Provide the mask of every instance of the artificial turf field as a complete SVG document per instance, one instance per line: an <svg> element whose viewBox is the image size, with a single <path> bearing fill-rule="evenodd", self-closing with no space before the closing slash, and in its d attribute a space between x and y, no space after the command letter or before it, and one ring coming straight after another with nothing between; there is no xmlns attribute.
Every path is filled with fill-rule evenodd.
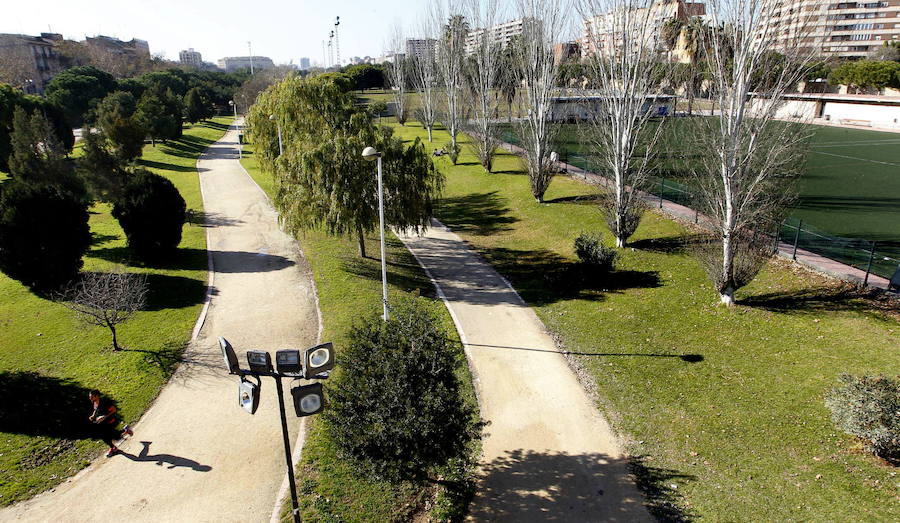
<svg viewBox="0 0 900 523"><path fill-rule="evenodd" d="M799 199L782 233L782 241L793 239L792 226L802 219L804 231L799 246L865 269L872 240L877 243L873 271L889 278L900 262L900 133L894 133L815 125L813 129L805 171L798 185ZM592 162L576 124L568 124L563 127L557 146L562 157L574 165L591 170ZM692 141L682 133L690 132L689 120L673 120L672 131L659 142L669 157L677 156L680 149ZM678 200L678 188L690 185L689 174L677 174L678 168L670 164L666 171L683 185L671 180L663 183L665 198ZM845 242L821 237L826 235L865 240ZM507 132L503 136L508 142L512 136ZM651 192L660 186L655 182Z"/></svg>

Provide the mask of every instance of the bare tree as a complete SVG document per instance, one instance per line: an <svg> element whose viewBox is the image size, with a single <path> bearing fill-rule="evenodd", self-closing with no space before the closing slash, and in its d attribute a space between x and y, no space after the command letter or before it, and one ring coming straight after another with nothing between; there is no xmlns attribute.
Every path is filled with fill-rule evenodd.
<svg viewBox="0 0 900 523"><path fill-rule="evenodd" d="M499 85L501 52L494 26L498 19L500 6L498 0L469 0L468 5L469 17L476 29L470 35L470 55L466 63L466 77L473 104L473 121L468 125L473 151L486 171L491 172L496 150L500 143L493 129L492 120L496 115L497 103L496 89Z"/></svg>
<svg viewBox="0 0 900 523"><path fill-rule="evenodd" d="M414 86L418 91L420 105L415 112L415 116L427 130L429 142L433 142L433 130L437 117L437 113L439 72L437 66L434 48L427 44L423 53L415 57L408 57L410 66L409 71ZM428 28L429 23L425 22L422 33L426 39L431 37L431 33Z"/></svg>
<svg viewBox="0 0 900 523"><path fill-rule="evenodd" d="M528 111L520 125L520 135L525 153L525 165L530 179L532 194L540 204L553 176L552 164L550 160L551 144L558 130L552 121L552 98L556 90L555 85L559 63L554 60L553 45L564 31L571 2L567 0L517 0L519 15L523 22L523 30L521 38L515 47L516 64L521 80Z"/></svg>
<svg viewBox="0 0 900 523"><path fill-rule="evenodd" d="M148 288L147 277L143 274L127 273L123 267L118 267L111 272L99 273L91 272L83 274L81 279L63 294L64 305L73 311L78 319L88 325L107 327L111 331L113 348L116 352L121 350L117 338L116 327L127 321L138 311L145 307Z"/></svg>
<svg viewBox="0 0 900 523"><path fill-rule="evenodd" d="M7 83L16 87L24 87L30 81L39 82L39 74L35 67L35 60L30 47L26 39L17 35L1 35L0 40L0 82Z"/></svg>
<svg viewBox="0 0 900 523"><path fill-rule="evenodd" d="M587 105L589 117L583 130L613 183L611 196L603 201L602 210L618 247L622 247L638 227L644 206L637 190L643 187L650 177L652 153L659 138L662 125L652 125L653 107L650 101L658 89L659 67L657 33L651 7L654 0L581 0L579 10L583 18L594 21L588 25L585 37L595 51L587 60L587 68L599 96L591 98Z"/></svg>
<svg viewBox="0 0 900 523"><path fill-rule="evenodd" d="M445 95L445 109L442 119L445 126L451 137L451 149L458 150L457 135L459 131L462 109L463 66L465 59L465 45L469 30L469 24L454 0L434 0L430 6L430 19L438 35L436 55L438 70Z"/></svg>
<svg viewBox="0 0 900 523"><path fill-rule="evenodd" d="M777 223L790 204L793 194L788 187L799 172L807 147L809 128L800 124L778 121L785 94L802 79L811 62L813 48L807 43L808 30L801 22L783 30L766 22L773 10L781 8L777 3L766 0L711 0L708 10L713 28L706 43L708 60L712 75L712 98L720 109L718 117L701 119L706 131L697 133L701 140L697 150L706 158L697 171L701 207L710 218L715 232L714 262L703 262L724 304L733 305L735 291L750 282L763 265L756 254L761 250L758 243L771 241L757 231Z"/></svg>
<svg viewBox="0 0 900 523"><path fill-rule="evenodd" d="M397 120L402 126L408 118L407 93L407 86L409 82L407 63L408 59L403 52L405 41L402 26L396 21L391 30L387 47L392 59L387 63L386 73L392 92Z"/></svg>

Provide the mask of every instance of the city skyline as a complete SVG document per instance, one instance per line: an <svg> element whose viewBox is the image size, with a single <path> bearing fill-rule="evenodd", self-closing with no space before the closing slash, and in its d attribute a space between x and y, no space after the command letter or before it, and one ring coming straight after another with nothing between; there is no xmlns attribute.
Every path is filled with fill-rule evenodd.
<svg viewBox="0 0 900 523"><path fill-rule="evenodd" d="M75 4L53 0L40 5L26 6L19 4L5 8L5 15L0 22L0 33L10 33L36 35L45 32L61 33L67 39L83 40L86 36L105 35L127 40L135 38L147 41L153 55L162 54L166 59L178 61L180 51L192 48L203 55L203 61L215 63L223 57L249 56L248 41L252 44L252 55L269 57L277 64L293 63L299 66L301 58L308 57L314 66L323 62L322 41L326 43L336 17L340 16L339 38L342 63L354 56L381 56L390 27L397 21L407 27L414 27L418 9L410 9L410 0L387 0L377 3L364 3L358 0L336 0L326 12L310 0L289 3L281 1L268 3L265 10L248 10L243 3L232 0L217 1L199 0L189 3L160 0L154 3L142 0L119 4L111 9L108 3L90 0Z"/></svg>

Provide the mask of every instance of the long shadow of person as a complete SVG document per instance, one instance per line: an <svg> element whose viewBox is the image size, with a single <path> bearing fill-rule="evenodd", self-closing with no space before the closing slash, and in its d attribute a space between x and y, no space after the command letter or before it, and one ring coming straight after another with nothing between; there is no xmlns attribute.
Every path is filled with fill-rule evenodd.
<svg viewBox="0 0 900 523"><path fill-rule="evenodd" d="M143 447L137 456L123 451L119 454L130 460L140 462L155 462L159 467L167 463L169 469L180 467L190 468L196 471L203 472L208 472L213 468L208 465L202 465L193 460L169 454L149 454L149 448L152 442L146 441L140 441Z"/></svg>

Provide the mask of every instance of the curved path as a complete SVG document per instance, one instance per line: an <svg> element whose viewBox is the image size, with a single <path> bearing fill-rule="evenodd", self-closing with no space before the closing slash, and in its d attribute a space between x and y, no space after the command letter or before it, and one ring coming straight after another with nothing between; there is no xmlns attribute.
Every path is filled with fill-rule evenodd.
<svg viewBox="0 0 900 523"><path fill-rule="evenodd" d="M275 210L237 161L237 131L233 128L199 158L198 167L204 199L208 246L214 267L210 306L203 327L185 354L185 361L135 428L135 436L121 445L124 454L102 459L52 491L0 512L0 520L91 522L101 521L134 522L190 521L229 522L268 521L286 475L277 400L271 378L263 381L261 407L252 417L237 406L237 378L226 375L215 337L228 337L243 361L243 351L248 348L269 349L312 346L318 338L318 316L313 281L296 242L279 229ZM297 439L300 423L288 408L293 440Z"/></svg>
<svg viewBox="0 0 900 523"><path fill-rule="evenodd" d="M609 426L585 392L537 315L493 268L473 252L458 236L436 221L422 236L405 236L401 238L434 281L451 314L462 339L474 375L482 418L490 423L486 428L478 489L470 510L474 521L569 521L579 523L601 521L651 521L628 470L628 465Z"/></svg>

